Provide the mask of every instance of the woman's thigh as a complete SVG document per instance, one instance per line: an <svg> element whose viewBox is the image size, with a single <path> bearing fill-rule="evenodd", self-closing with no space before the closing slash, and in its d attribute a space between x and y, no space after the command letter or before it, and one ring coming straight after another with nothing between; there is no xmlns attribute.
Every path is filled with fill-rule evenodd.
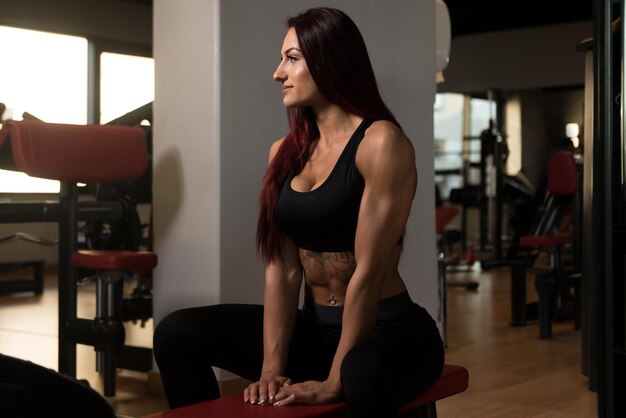
<svg viewBox="0 0 626 418"><path fill-rule="evenodd" d="M262 305L224 304L183 309L172 313L162 320L155 331L154 343L156 359L167 357L167 359L177 363L191 363L222 368L251 380L258 378L262 366L263 346L262 326L263 322L263 309Z"/></svg>
<svg viewBox="0 0 626 418"><path fill-rule="evenodd" d="M337 347L341 331L341 325L333 324L320 324L304 312L300 311L296 323L289 351L286 375L295 382L301 382L309 380L315 380L322 381L327 379Z"/></svg>
<svg viewBox="0 0 626 418"><path fill-rule="evenodd" d="M155 332L155 351L167 351L180 362L200 362L229 371L249 380L259 380L263 361L263 305L224 304L184 309L174 312L162 320ZM323 337L323 330L302 311L298 311L288 353L286 376L296 381L326 378L337 342Z"/></svg>
<svg viewBox="0 0 626 418"><path fill-rule="evenodd" d="M357 399L367 398L376 399L380 395L399 406L409 401L418 394L424 391L436 381L442 370L444 359L443 345L436 327L430 324L413 324L409 327L379 327L369 336L351 350L346 356L342 365L342 378L346 395L352 392Z"/></svg>

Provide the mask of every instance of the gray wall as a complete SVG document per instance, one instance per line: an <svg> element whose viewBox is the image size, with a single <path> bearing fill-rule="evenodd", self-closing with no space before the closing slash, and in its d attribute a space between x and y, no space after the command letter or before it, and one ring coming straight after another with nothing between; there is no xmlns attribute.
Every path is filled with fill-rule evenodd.
<svg viewBox="0 0 626 418"><path fill-rule="evenodd" d="M155 240L160 262L155 279L155 321L175 308L219 302L262 302L263 268L255 253L256 200L266 164L270 144L287 131L285 111L282 107L279 87L270 78L277 64L287 16L320 3L309 1L216 1L190 0L176 3L166 0L155 0L154 50L156 65L155 134ZM435 248L432 131L432 108L434 96L434 3L407 0L387 3L351 0L324 3L343 9L352 17L363 32L384 97L415 145L420 184L409 227L402 271L413 297L435 314L438 307ZM397 32L398 26L403 28L403 36L394 36L394 48L389 48L389 34Z"/></svg>
<svg viewBox="0 0 626 418"><path fill-rule="evenodd" d="M583 124L584 90L580 89L556 90L531 89L518 92L522 108L521 129L523 145L522 150L522 170L536 186L546 181L547 169L549 157L560 147L565 136L565 124L570 123L579 123L582 140Z"/></svg>
<svg viewBox="0 0 626 418"><path fill-rule="evenodd" d="M484 92L489 89L514 90L559 86L583 85L584 77L584 56L576 50L576 45L581 41L592 36L591 21L573 23L454 37L451 44L449 65L444 72L445 82L437 87L439 92L454 92L461 93Z"/></svg>

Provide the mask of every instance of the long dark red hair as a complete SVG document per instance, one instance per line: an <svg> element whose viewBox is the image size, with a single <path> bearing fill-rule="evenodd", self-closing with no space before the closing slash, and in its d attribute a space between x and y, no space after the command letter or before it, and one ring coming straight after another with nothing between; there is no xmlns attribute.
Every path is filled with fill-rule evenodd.
<svg viewBox="0 0 626 418"><path fill-rule="evenodd" d="M311 75L319 90L327 100L354 115L373 120L388 120L399 126L398 122L382 100L363 38L354 22L342 11L331 8L312 8L288 20L288 27L295 29L299 44ZM259 212L257 230L257 250L266 263L281 258L282 234L275 220L275 210L277 198L283 183L290 172L297 173L301 171L309 157L311 142L319 136L314 113L310 107L300 107L287 109L290 131L282 142L265 175L259 198Z"/></svg>

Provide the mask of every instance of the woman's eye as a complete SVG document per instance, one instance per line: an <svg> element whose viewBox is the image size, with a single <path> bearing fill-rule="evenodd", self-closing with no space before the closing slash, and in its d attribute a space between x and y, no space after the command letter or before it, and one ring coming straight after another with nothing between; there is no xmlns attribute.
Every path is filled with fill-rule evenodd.
<svg viewBox="0 0 626 418"><path fill-rule="evenodd" d="M291 62L295 62L299 59L297 57L293 56L287 56L287 59Z"/></svg>

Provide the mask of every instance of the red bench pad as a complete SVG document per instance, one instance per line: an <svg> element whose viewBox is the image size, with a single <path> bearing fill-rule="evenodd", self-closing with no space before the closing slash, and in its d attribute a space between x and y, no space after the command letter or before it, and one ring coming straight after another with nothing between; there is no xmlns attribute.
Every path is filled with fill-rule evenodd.
<svg viewBox="0 0 626 418"><path fill-rule="evenodd" d="M98 270L120 270L143 269L149 269L154 268L157 264L157 257L155 253L147 251L122 251L82 250L72 254L72 265L77 268L93 269Z"/></svg>
<svg viewBox="0 0 626 418"><path fill-rule="evenodd" d="M324 405L294 405L281 407L250 405L244 402L242 394L236 394L215 400L200 403L152 415L145 418L193 418L200 417L225 418L344 418L346 405L342 402ZM401 409L401 411L405 412L420 406L448 397L467 390L469 375L467 370L461 366L445 365L442 375L434 386Z"/></svg>
<svg viewBox="0 0 626 418"><path fill-rule="evenodd" d="M571 234L557 234L553 235L522 236L520 239L520 245L524 247L537 248L563 246L573 242L573 238Z"/></svg>
<svg viewBox="0 0 626 418"><path fill-rule="evenodd" d="M450 365L446 364L440 377L436 384L408 404L401 408L400 412L406 412L412 410L418 406L428 404L462 392L468 388L469 380L469 374L468 370L461 366L455 365Z"/></svg>

